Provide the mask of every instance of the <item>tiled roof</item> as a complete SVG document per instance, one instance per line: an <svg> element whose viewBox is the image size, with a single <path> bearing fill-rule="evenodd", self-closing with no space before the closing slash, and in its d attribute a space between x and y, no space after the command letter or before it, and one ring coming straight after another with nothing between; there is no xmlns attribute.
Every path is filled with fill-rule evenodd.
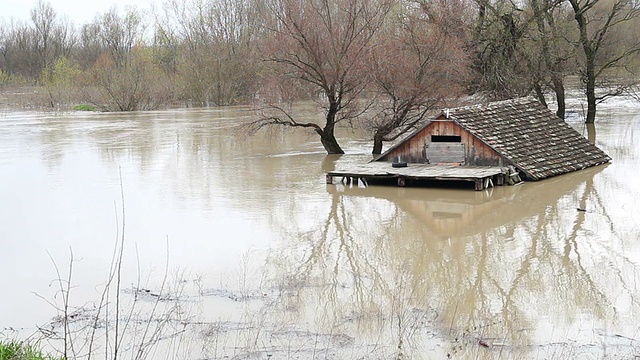
<svg viewBox="0 0 640 360"><path fill-rule="evenodd" d="M537 180L609 162L611 158L535 99L531 98L516 99L454 109L446 111L449 117L513 163L530 178Z"/></svg>

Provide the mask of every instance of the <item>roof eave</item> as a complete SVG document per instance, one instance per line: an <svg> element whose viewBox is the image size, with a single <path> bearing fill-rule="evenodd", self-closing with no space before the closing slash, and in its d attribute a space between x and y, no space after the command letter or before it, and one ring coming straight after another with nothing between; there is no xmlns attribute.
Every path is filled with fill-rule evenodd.
<svg viewBox="0 0 640 360"><path fill-rule="evenodd" d="M424 125L417 129L397 143L385 151L381 154L375 157L370 161L368 162L372 162L377 161L386 156L401 145L418 134L428 126L442 115L438 115L438 116L426 122Z"/></svg>

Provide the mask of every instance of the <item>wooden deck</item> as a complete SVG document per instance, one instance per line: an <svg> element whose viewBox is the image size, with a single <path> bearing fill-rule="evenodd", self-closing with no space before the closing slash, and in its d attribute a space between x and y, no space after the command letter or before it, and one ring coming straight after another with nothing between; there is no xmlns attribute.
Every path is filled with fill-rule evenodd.
<svg viewBox="0 0 640 360"><path fill-rule="evenodd" d="M327 184L332 184L335 177L342 177L342 180L350 183L360 181L362 181L365 185L372 181L379 180L390 180L397 179L397 186L406 186L407 182L412 180L433 181L466 181L475 183L475 190L482 190L495 185L502 185L506 182L509 182L509 169L500 167L470 166L448 165L414 164L410 164L406 167L393 167L392 163L379 161L353 166L348 169L340 169L327 172Z"/></svg>

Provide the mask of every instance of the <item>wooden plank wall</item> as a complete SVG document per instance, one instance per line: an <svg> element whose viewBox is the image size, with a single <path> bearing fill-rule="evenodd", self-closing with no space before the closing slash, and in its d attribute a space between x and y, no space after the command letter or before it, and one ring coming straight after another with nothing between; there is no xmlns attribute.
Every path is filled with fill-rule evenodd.
<svg viewBox="0 0 640 360"><path fill-rule="evenodd" d="M425 145L430 144L431 135L453 135L461 137L461 142L465 144L465 157L466 161L465 165L490 166L505 166L502 157L496 152L453 121L444 119L445 120L435 120L416 134L399 145L388 154L380 159L382 161L396 161L418 163L422 163L426 162L425 153Z"/></svg>

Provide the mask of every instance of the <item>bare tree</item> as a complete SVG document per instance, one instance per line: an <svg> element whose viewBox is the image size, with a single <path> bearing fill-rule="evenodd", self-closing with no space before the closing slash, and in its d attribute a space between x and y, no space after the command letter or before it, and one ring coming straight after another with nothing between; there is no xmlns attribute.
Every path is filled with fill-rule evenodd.
<svg viewBox="0 0 640 360"><path fill-rule="evenodd" d="M7 71L7 54L9 50L9 36L7 27L3 20L0 17L0 89L9 81L10 75Z"/></svg>
<svg viewBox="0 0 640 360"><path fill-rule="evenodd" d="M468 81L469 57L464 47L466 38L464 12L464 3L460 1L422 2L420 9L406 7L407 13L397 15L391 25L381 33L372 52L371 67L370 73L373 79L373 91L377 94L376 103L377 112L367 124L373 134L374 144L372 154L381 154L384 141L393 141L416 127L435 106L444 104L446 99L454 98L464 93L464 84ZM453 22L463 26L449 27Z"/></svg>
<svg viewBox="0 0 640 360"><path fill-rule="evenodd" d="M35 42L35 38L32 30L27 24L17 21L12 21L7 32L5 44L3 51L3 60L6 72L11 75L17 75L25 78L36 79L40 73L40 69L38 66L38 58L33 55L33 51Z"/></svg>
<svg viewBox="0 0 640 360"><path fill-rule="evenodd" d="M624 66L629 59L640 51L640 44L636 35L634 44L630 45L622 42L613 42L613 32L629 24L640 16L640 8L635 0L568 0L574 12L574 16L580 33L579 41L582 49L583 61L580 72L587 99L587 106L586 123L595 123L597 104L612 96L624 94L625 87L620 85L608 86L607 81L616 69ZM599 86L604 92L598 93Z"/></svg>
<svg viewBox="0 0 640 360"><path fill-rule="evenodd" d="M94 65L100 56L107 49L100 39L100 24L97 19L92 22L81 26L78 36L78 46L77 51L74 52L75 58L82 70L88 70Z"/></svg>
<svg viewBox="0 0 640 360"><path fill-rule="evenodd" d="M50 76L42 72L50 72L55 62L59 59L64 57L68 57L75 42L75 38L73 32L73 27L67 19L59 17L53 8L50 3L39 0L36 5L31 11L31 18L33 26L33 47L32 52L35 58L37 68L35 69L39 74L39 76Z"/></svg>
<svg viewBox="0 0 640 360"><path fill-rule="evenodd" d="M0 56L0 67L5 75L18 79L38 81L44 71L52 66L58 58L69 56L75 42L72 25L66 18L58 16L50 4L41 0L36 5L31 11L30 23L13 20L8 24L1 23Z"/></svg>
<svg viewBox="0 0 640 360"><path fill-rule="evenodd" d="M554 92L557 104L556 116L564 120L566 110L564 77L570 73L573 64L570 60L575 60L574 49L572 42L572 28L570 27L567 4L564 0L529 0L528 6L535 21L535 27L529 31L527 49L529 66L532 86L537 98L546 106L545 89L549 87Z"/></svg>
<svg viewBox="0 0 640 360"><path fill-rule="evenodd" d="M97 91L87 92L85 97L87 101L104 110L115 111L129 111L155 109L166 101L171 98L168 89L169 78L164 74L153 60L152 51L144 42L142 38L145 26L139 13L135 8L127 8L123 14L118 13L118 9L114 7L104 15L96 17L93 27L85 28L90 31L96 30L100 42L96 48L104 50L90 70L91 86L96 87Z"/></svg>
<svg viewBox="0 0 640 360"><path fill-rule="evenodd" d="M255 50L260 19L265 16L259 0L197 0L183 1L171 0L165 3L164 13L156 17L156 32L165 42L169 42L176 49L175 56L170 50L162 53L171 56L175 64L175 69L182 81L183 96L193 103L200 105L233 105L248 101L253 98L259 77L257 76L259 59Z"/></svg>
<svg viewBox="0 0 640 360"><path fill-rule="evenodd" d="M121 66L125 65L134 46L141 41L141 37L144 30L144 26L140 13L134 8L127 8L122 16L116 7L112 7L109 11L101 16L98 21L100 31L98 34L101 41L110 52L113 60L117 66Z"/></svg>
<svg viewBox="0 0 640 360"><path fill-rule="evenodd" d="M97 92L86 92L85 100L106 111L121 111L152 110L165 103L170 97L168 79L162 75L160 70L152 61L152 57L146 49L134 47L125 64L119 65L106 53L99 58L91 71L93 85L97 86Z"/></svg>
<svg viewBox="0 0 640 360"><path fill-rule="evenodd" d="M52 60L51 45L53 34L53 30L57 15L51 5L40 0L36 3L36 7L31 10L31 19L33 23L35 38L34 51L38 60L40 69L46 68Z"/></svg>
<svg viewBox="0 0 640 360"><path fill-rule="evenodd" d="M177 70L179 47L179 39L175 36L174 32L167 28L158 24L157 23L153 36L153 43L152 45L154 53L154 57L164 72L172 74L176 74Z"/></svg>
<svg viewBox="0 0 640 360"><path fill-rule="evenodd" d="M265 114L257 121L252 124L253 131L268 125L281 125L313 129L320 137L322 145L329 154L340 154L344 153L335 136L335 129L338 124L351 121L363 112L356 104L366 85L365 60L373 37L382 24L391 7L391 0L313 0L309 1L287 0L274 0L268 4L276 21L270 28L273 37L271 42L267 44L266 60L274 65L273 69L286 84L281 83L271 91L291 85L300 84L319 102L325 113L323 125L312 122L300 122L281 106L272 103L274 109L278 109L281 113Z"/></svg>

